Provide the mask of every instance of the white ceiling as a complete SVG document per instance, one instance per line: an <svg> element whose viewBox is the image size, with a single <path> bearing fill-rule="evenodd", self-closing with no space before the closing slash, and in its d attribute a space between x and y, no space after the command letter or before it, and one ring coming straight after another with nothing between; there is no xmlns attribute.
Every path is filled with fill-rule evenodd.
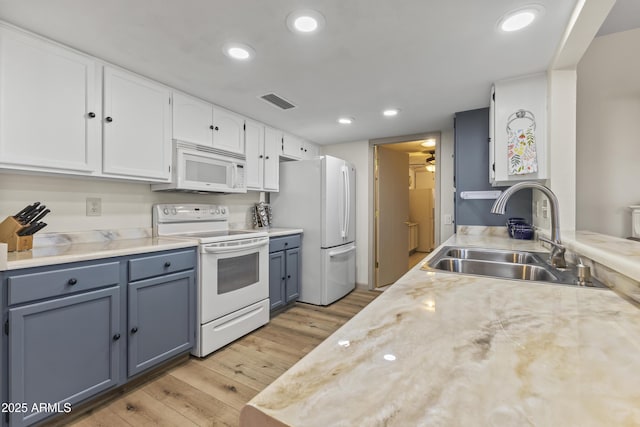
<svg viewBox="0 0 640 427"><path fill-rule="evenodd" d="M266 123L321 144L327 144L451 129L453 113L488 106L489 85L495 80L542 71L548 67L576 0L535 0L547 10L543 17L522 32L507 34L497 31L496 23L504 13L532 2L525 0L344 0L183 0L179 1L125 0L0 0L0 18ZM321 33L310 36L293 35L286 27L286 15L297 9L316 9L326 17L326 25ZM258 54L248 63L235 62L221 54L222 45L230 40L250 44ZM257 98L272 91L297 105L295 109L282 111ZM382 117L381 110L395 106L403 111L395 118ZM340 125L335 121L341 114L356 118L351 126Z"/></svg>

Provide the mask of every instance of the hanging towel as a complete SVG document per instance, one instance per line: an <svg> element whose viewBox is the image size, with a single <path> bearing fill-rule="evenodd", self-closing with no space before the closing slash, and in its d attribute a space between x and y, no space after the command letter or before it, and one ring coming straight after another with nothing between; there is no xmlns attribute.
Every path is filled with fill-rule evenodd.
<svg viewBox="0 0 640 427"><path fill-rule="evenodd" d="M535 135L536 124L534 115L530 111L522 110L518 110L510 115L507 120L507 124L506 128L507 132L508 162L508 175L516 175L534 173L538 171Z"/></svg>

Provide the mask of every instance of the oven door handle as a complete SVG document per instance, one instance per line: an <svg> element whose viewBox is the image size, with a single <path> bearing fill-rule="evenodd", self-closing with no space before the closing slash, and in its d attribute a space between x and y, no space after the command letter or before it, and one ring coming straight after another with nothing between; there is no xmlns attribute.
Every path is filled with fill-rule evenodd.
<svg viewBox="0 0 640 427"><path fill-rule="evenodd" d="M202 249L207 253L228 253L242 251L249 249L257 248L265 246L269 243L269 239L265 239L264 241L260 241L256 243L249 244L230 247L216 247L206 246Z"/></svg>

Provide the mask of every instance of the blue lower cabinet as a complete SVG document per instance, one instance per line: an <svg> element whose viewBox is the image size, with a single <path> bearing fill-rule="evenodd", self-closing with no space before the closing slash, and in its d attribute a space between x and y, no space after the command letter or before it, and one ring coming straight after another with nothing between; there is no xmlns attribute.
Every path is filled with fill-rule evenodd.
<svg viewBox="0 0 640 427"><path fill-rule="evenodd" d="M4 329L1 341L0 399L4 405L0 425L12 427L29 425L70 410L78 403L84 402L113 387L125 384L129 378L176 356L190 351L195 343L196 311L196 290L195 271L197 256L195 248L191 248L114 258L0 272L0 305Z"/></svg>
<svg viewBox="0 0 640 427"><path fill-rule="evenodd" d="M299 296L300 280L299 276L301 265L301 239L300 235L294 235L290 236L270 238L269 271L269 294L271 310L276 310L288 304L296 301Z"/></svg>
<svg viewBox="0 0 640 427"><path fill-rule="evenodd" d="M10 331L9 336L8 383L9 403L22 405L21 409L14 408L10 415L10 426L25 426L55 414L70 410L72 405L111 387L118 383L120 345L124 342L120 322L120 288L115 286L108 288L21 306L10 309L8 314Z"/></svg>
<svg viewBox="0 0 640 427"><path fill-rule="evenodd" d="M195 342L195 278L193 269L186 272L176 273L130 283L128 289L128 375L133 376L157 364L177 355L190 350Z"/></svg>

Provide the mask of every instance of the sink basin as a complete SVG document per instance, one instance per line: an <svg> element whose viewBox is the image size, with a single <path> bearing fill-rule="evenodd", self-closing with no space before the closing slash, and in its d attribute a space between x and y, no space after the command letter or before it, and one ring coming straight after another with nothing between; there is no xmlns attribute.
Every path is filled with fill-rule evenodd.
<svg viewBox="0 0 640 427"><path fill-rule="evenodd" d="M485 261L470 259L448 258L442 258L431 267L437 269L460 273L488 276L512 279L556 282L559 278L543 267L530 264L519 264L512 262L501 262Z"/></svg>
<svg viewBox="0 0 640 427"><path fill-rule="evenodd" d="M526 264L539 263L543 262L543 258L536 253L520 251L498 250L490 249L468 248L452 248L447 250L444 254L445 257L449 257L462 259L479 260L511 263Z"/></svg>
<svg viewBox="0 0 640 427"><path fill-rule="evenodd" d="M429 262L424 264L420 269L430 271L437 270L441 271L516 280L535 281L571 285L577 285L578 281L574 268L559 269L553 267L546 262L549 254L536 252L467 247L455 247L449 246L443 248L431 258ZM587 284L588 287L605 288L607 287L593 278L592 283Z"/></svg>

